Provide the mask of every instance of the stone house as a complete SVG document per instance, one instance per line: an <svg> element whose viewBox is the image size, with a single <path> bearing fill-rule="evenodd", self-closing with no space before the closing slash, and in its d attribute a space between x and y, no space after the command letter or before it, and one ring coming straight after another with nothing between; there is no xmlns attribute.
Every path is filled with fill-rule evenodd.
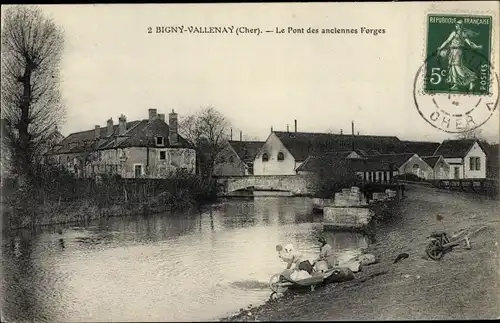
<svg viewBox="0 0 500 323"><path fill-rule="evenodd" d="M254 175L296 175L298 167L305 162L309 156L319 156L327 153L351 151L355 153L359 156L367 156L377 154L384 154L407 153L411 151L396 137L392 136L380 136L354 135L354 130L352 135L321 133L296 132L296 128L294 132L286 131L287 132L273 131L271 133L257 154L254 161Z"/></svg>
<svg viewBox="0 0 500 323"><path fill-rule="evenodd" d="M437 156L442 156L450 166L449 179L465 179L474 178L481 179L486 178L487 155L484 147L477 139L458 139L456 140L445 140L432 155Z"/></svg>
<svg viewBox="0 0 500 323"><path fill-rule="evenodd" d="M214 175L219 177L228 176L244 176L253 175L253 164L256 155L264 143L263 141L231 141L233 140L227 142L227 143L220 155L214 169Z"/></svg>
<svg viewBox="0 0 500 323"><path fill-rule="evenodd" d="M100 174L119 175L123 178L167 178L173 171L180 170L195 174L196 168L196 152L183 137L178 134L178 116L173 110L169 115L169 124L165 123L165 114L157 114L157 109L148 109L148 119L127 122L126 117L122 114L115 125L111 117L103 128L97 124L94 129L73 133L66 137L47 154L48 163L63 165L81 177L92 177Z"/></svg>

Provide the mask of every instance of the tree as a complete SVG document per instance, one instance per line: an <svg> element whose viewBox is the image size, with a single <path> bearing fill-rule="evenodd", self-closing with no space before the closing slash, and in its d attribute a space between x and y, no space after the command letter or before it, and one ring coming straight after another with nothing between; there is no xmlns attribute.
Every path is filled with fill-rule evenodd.
<svg viewBox="0 0 500 323"><path fill-rule="evenodd" d="M64 45L63 31L51 19L44 16L39 7L23 6L12 6L5 10L1 44L2 48L1 97L2 116L5 120L6 127L4 143L8 149L14 173L19 176L22 181L31 179L34 168L41 159L41 155L59 125L63 122L65 109L62 103L59 88L59 65Z"/></svg>
<svg viewBox="0 0 500 323"><path fill-rule="evenodd" d="M463 131L463 132L456 135L456 138L459 139L476 139L482 141L484 141L484 139L482 135L482 129L477 128L473 129L469 127Z"/></svg>
<svg viewBox="0 0 500 323"><path fill-rule="evenodd" d="M349 188L352 186L360 186L362 181L356 174L349 159L340 157L331 158L327 156L316 157L316 161L313 166L314 170L316 196L323 198L333 198L335 192L339 192L344 188Z"/></svg>
<svg viewBox="0 0 500 323"><path fill-rule="evenodd" d="M203 176L208 178L212 177L214 167L226 145L229 138L230 123L222 114L213 107L203 107L195 114L187 117L181 120L179 128L180 134L196 149L197 155L197 168L199 173Z"/></svg>

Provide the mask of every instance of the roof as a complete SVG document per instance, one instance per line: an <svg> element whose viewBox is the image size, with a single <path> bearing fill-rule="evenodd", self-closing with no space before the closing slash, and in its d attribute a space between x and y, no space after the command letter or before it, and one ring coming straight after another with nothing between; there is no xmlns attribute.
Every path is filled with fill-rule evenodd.
<svg viewBox="0 0 500 323"><path fill-rule="evenodd" d="M417 141L402 141L403 145L404 143L408 149L413 152L420 156L431 156L435 154L433 153L437 150L441 143L437 142Z"/></svg>
<svg viewBox="0 0 500 323"><path fill-rule="evenodd" d="M372 161L376 161L385 165L387 165L387 168L391 163L396 168L400 167L405 163L413 156L416 154L414 153L404 153L400 154L384 154L368 156L367 158Z"/></svg>
<svg viewBox="0 0 500 323"><path fill-rule="evenodd" d="M346 158L350 151L347 155L344 153L328 153L323 155L309 156L295 171L317 172L321 170L326 170L341 166L343 168L348 167L350 171L359 172L382 171L389 171L390 169L389 164L368 158Z"/></svg>
<svg viewBox="0 0 500 323"><path fill-rule="evenodd" d="M478 140L472 139L458 139L456 140L445 140L438 148L433 155L441 155L445 158L461 158L465 157L467 153L468 153L472 146Z"/></svg>
<svg viewBox="0 0 500 323"><path fill-rule="evenodd" d="M236 153L242 162L246 164L252 164L255 158L265 141L228 141L229 144Z"/></svg>
<svg viewBox="0 0 500 323"><path fill-rule="evenodd" d="M145 147L154 145L153 138L157 136L162 136L165 138L163 147L167 148L171 147L168 137L169 131L169 126L163 120L159 119L150 120L146 119L126 122L126 131L123 135L118 135L118 124L113 125L113 133L107 137L107 130L106 126L99 128L100 134L99 140L95 140L95 129L72 133L65 138L56 146L52 149L50 153L54 154L83 152L87 150L99 150L132 147ZM175 147L182 147L186 148L190 147L187 141L179 135L179 141L180 145Z"/></svg>
<svg viewBox="0 0 500 323"><path fill-rule="evenodd" d="M424 157L420 157L432 168L434 168L436 164L442 156L428 156Z"/></svg>
<svg viewBox="0 0 500 323"><path fill-rule="evenodd" d="M377 136L355 135L353 141L353 136L349 135L322 133L292 132L280 132L276 131L274 133L293 156L296 161L305 161L308 156L313 155L321 155L327 152L343 151L350 150L360 150L364 152L360 155L367 155L379 153L385 154L392 153L399 153L410 152L408 148L395 136Z"/></svg>

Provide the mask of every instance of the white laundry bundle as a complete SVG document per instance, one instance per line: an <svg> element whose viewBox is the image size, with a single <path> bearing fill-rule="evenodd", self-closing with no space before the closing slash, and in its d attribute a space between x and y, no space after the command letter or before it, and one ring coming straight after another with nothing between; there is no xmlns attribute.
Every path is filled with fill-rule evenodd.
<svg viewBox="0 0 500 323"><path fill-rule="evenodd" d="M301 270L299 271L294 271L290 276L290 277L293 281L297 281L305 279L312 277L307 271Z"/></svg>

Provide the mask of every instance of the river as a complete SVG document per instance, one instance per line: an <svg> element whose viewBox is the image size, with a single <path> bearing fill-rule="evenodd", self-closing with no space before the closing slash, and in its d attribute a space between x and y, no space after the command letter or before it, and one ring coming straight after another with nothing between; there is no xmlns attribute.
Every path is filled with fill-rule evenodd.
<svg viewBox="0 0 500 323"><path fill-rule="evenodd" d="M160 214L153 216L117 217L84 226L45 227L38 232L20 231L2 237L2 307L4 319L47 321L199 321L215 320L243 308L265 302L270 296L268 281L270 276L284 269L285 264L279 261L275 248L277 244L292 243L303 252L306 259L312 260L319 252L317 238L322 231L321 218L312 215L312 202L309 198L271 197L257 197L253 199L231 199L212 206L201 214L177 215ZM368 245L364 236L353 233L326 233L327 239L341 256L349 257Z"/></svg>

